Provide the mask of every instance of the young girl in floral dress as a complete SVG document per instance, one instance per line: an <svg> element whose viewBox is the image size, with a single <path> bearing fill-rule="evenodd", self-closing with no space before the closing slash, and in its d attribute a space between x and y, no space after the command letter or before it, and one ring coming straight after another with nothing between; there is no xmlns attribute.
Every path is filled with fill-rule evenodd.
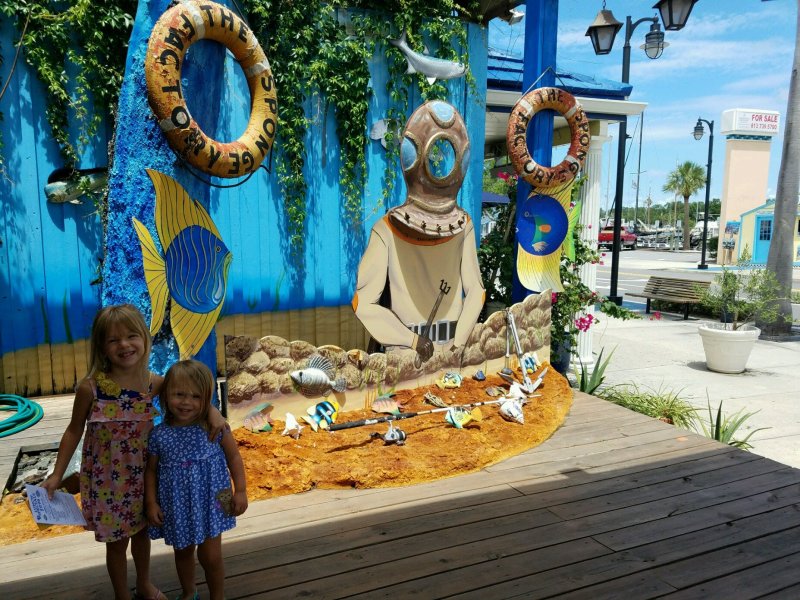
<svg viewBox="0 0 800 600"><path fill-rule="evenodd" d="M164 422L151 431L148 448L149 452L145 477L145 499L147 516L152 526L149 534L153 539L163 537L166 543L174 547L175 563L182 589L182 600L198 599L195 583L195 550L205 573L211 600L222 600L224 595L224 569L221 545L221 533L235 526L235 517L243 513L248 506L244 467L231 431L224 431L214 442L208 439L208 417L213 387L213 378L209 369L200 362L189 360L176 363L167 372L162 389L165 412Z"/></svg>
<svg viewBox="0 0 800 600"><path fill-rule="evenodd" d="M150 580L150 544L144 512L144 469L147 457L147 441L156 412L152 399L159 393L163 378L147 369L152 341L141 313L134 306L125 304L106 307L99 311L93 322L90 345L90 372L77 385L71 419L62 437L53 474L42 484L51 497L61 484L66 468L85 430L80 473L81 507L88 529L94 531L96 540L106 544L106 564L116 600L167 600ZM127 583L127 551L129 540L136 571L136 588L132 595ZM225 421L215 408L212 413L216 432L225 427Z"/></svg>

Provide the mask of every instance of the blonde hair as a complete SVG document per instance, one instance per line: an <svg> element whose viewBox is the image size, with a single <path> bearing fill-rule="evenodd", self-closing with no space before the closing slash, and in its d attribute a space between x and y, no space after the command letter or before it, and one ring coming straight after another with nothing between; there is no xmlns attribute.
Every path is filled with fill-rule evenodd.
<svg viewBox="0 0 800 600"><path fill-rule="evenodd" d="M208 417L213 392L214 378L209 368L203 363L196 360L183 360L172 365L166 374L159 394L165 423L172 425L175 416L170 411L167 399L172 390L182 382L190 382L199 392L203 400L203 405L197 422L206 430L208 427Z"/></svg>
<svg viewBox="0 0 800 600"><path fill-rule="evenodd" d="M90 368L86 377L90 378L99 372L105 372L109 369L108 359L105 353L105 346L109 333L114 326L120 325L140 335L144 341L144 351L140 366L143 373L147 372L152 343L149 330L140 311L131 304L122 304L104 307L96 314L92 326L90 345Z"/></svg>

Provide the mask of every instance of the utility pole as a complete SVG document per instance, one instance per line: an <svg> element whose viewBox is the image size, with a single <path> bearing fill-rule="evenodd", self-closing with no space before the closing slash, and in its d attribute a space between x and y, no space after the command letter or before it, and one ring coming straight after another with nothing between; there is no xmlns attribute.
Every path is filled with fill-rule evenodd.
<svg viewBox="0 0 800 600"><path fill-rule="evenodd" d="M638 216L639 192L641 169L642 139L644 111L640 116L639 125L639 137L638 160L635 185L636 191L635 203L633 221L634 231L638 230Z"/></svg>

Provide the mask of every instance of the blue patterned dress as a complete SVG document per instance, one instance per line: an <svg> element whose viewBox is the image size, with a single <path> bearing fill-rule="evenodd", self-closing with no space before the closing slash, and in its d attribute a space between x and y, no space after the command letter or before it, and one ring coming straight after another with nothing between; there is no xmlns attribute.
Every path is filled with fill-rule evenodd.
<svg viewBox="0 0 800 600"><path fill-rule="evenodd" d="M163 514L163 526L149 528L149 536L153 539L164 538L166 544L178 549L201 543L235 527L235 518L226 514L218 495L230 495L232 485L224 453L220 444L221 435L213 442L209 442L207 433L201 426L173 426L162 424L155 427L150 434L148 452L158 457L157 486L157 498Z"/></svg>

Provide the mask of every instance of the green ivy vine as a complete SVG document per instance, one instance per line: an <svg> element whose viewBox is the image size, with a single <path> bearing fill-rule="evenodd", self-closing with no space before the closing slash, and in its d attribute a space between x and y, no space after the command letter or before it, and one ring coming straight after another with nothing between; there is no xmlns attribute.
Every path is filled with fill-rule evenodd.
<svg viewBox="0 0 800 600"><path fill-rule="evenodd" d="M277 170L289 227L290 243L297 253L302 251L306 212L305 137L313 119L306 114L306 101L319 93L324 107L331 106L335 112L340 153L340 180L345 216L356 226L363 221L363 192L366 173L367 114L372 93L368 62L375 53L382 51L386 54L390 73L386 88L392 103L385 118L390 125L386 138L387 152L382 201L385 205L394 188L400 152L394 132L407 118L409 90L416 83L424 100L445 98L448 91L442 82L428 83L422 75L406 75L406 59L387 42L406 30L413 48L422 51L424 37L436 46L438 57L467 62L467 30L463 19L470 16L466 8L452 0L349 1L291 0L243 0L242 4L257 38L269 41L266 50L275 74L279 96L280 116ZM469 7L476 15L478 5L474 1Z"/></svg>
<svg viewBox="0 0 800 600"><path fill-rule="evenodd" d="M67 166L74 166L82 147L90 141L107 115L111 114L116 106L124 72L127 48L137 4L135 0L0 0L0 13L15 20L19 31L27 24L19 44L23 45L25 59L35 70L45 89L46 117ZM67 123L71 120L77 127L77 148L70 139ZM71 77L74 84L68 85Z"/></svg>
<svg viewBox="0 0 800 600"><path fill-rule="evenodd" d="M379 51L386 55L390 73L386 90L392 103L385 117L391 125L386 137L387 148L382 205L386 205L395 187L400 153L395 134L408 116L409 90L418 85L422 101L447 98L447 89L443 82L428 83L421 74L407 75L405 57L387 41L406 31L410 45L419 52L429 44L437 57L468 63L466 20L478 21L479 2L448 0L237 0L232 5L244 15L269 56L279 93L277 173L287 221L290 246L301 256L307 210L305 176L306 134L317 121L324 123L328 106L335 112L340 153L340 181L345 215L355 226L362 222L368 134L367 115L371 95L369 61ZM82 146L90 140L105 117L115 112L137 0L0 0L0 13L15 19L19 31L28 22L21 40L25 59L36 71L46 90L46 116L67 165L75 165ZM67 123L77 124L77 146L71 142ZM307 114L308 104L318 98L319 114ZM467 80L474 88L474 81L468 71Z"/></svg>

